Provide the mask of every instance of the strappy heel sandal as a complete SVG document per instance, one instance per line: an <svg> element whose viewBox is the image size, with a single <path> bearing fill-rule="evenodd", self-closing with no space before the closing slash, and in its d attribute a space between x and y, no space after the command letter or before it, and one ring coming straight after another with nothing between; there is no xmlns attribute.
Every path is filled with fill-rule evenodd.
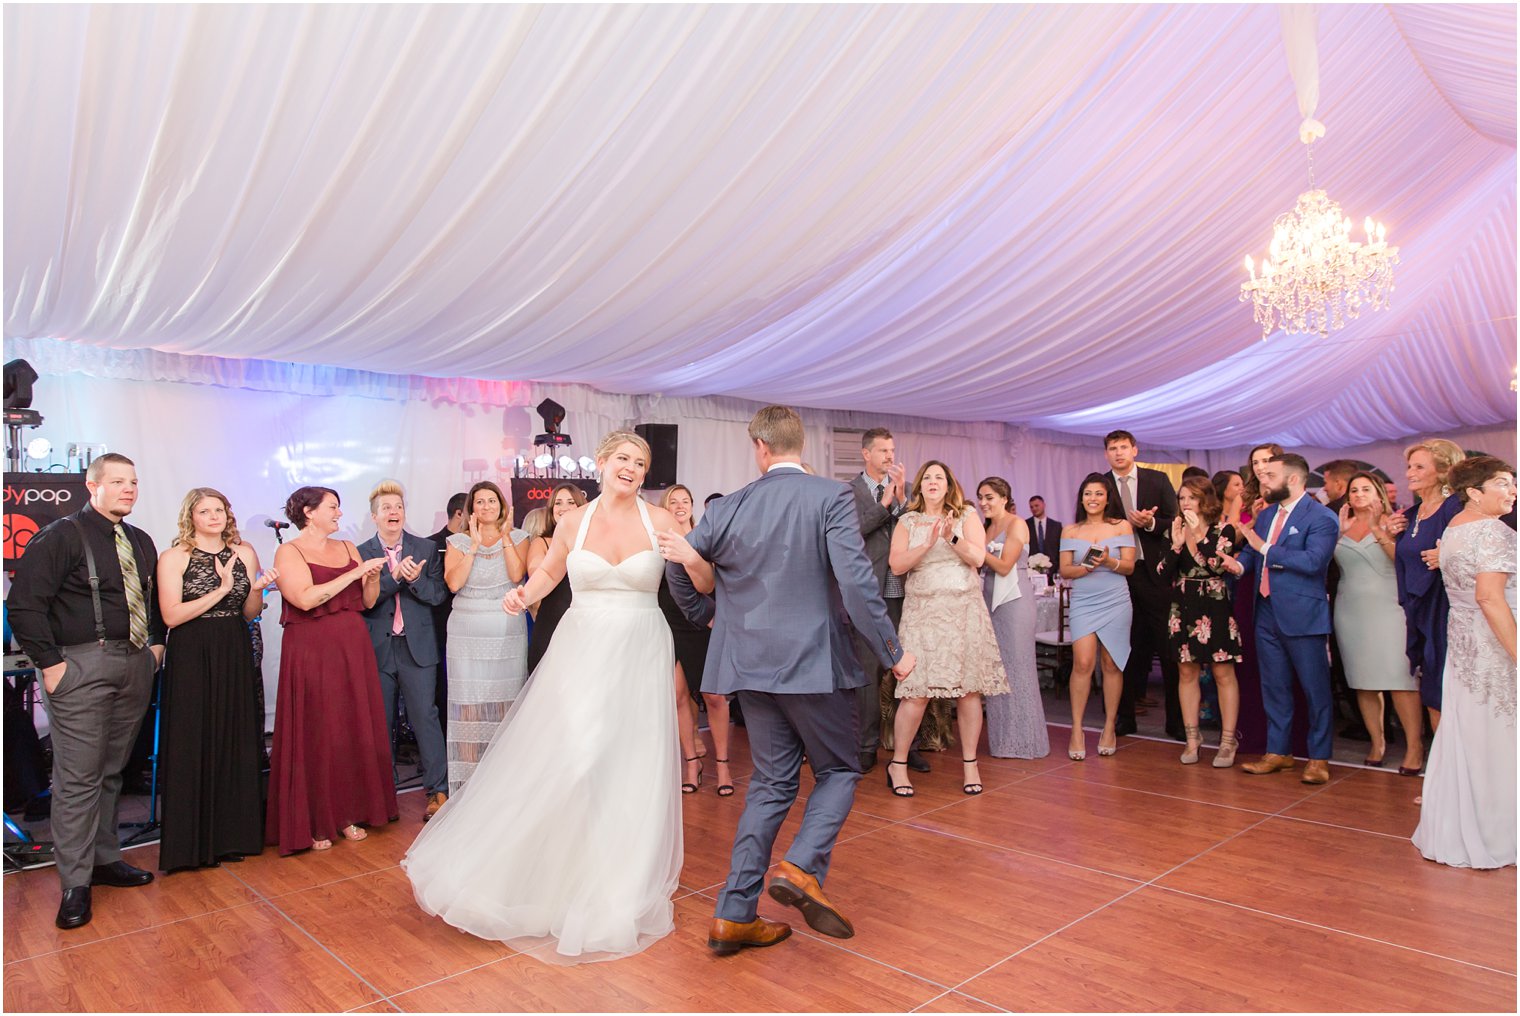
<svg viewBox="0 0 1520 1016"><path fill-rule="evenodd" d="M696 782L682 782L680 791L684 794L693 794L697 792L701 784L703 770L703 766L700 760L702 756L694 756L690 758L683 758L683 761L688 764L693 761L698 761L698 772Z"/></svg>
<svg viewBox="0 0 1520 1016"><path fill-rule="evenodd" d="M1221 733L1219 748L1212 763L1213 768L1229 768L1233 766L1236 760L1236 754L1239 742L1236 732Z"/></svg>
<svg viewBox="0 0 1520 1016"><path fill-rule="evenodd" d="M365 840L368 836L367 832L356 824L351 824L340 830L340 835L346 840L353 842Z"/></svg>
<svg viewBox="0 0 1520 1016"><path fill-rule="evenodd" d="M1202 744L1201 731L1200 727L1185 724L1184 728L1186 743L1186 750L1179 756L1179 761L1185 765L1196 764L1199 760L1199 750Z"/></svg>
<svg viewBox="0 0 1520 1016"><path fill-rule="evenodd" d="M894 761L889 762L885 771L887 784L892 793L899 797L912 797L916 794L915 788L908 784L896 785L891 777L890 766L897 765L907 767L906 761Z"/></svg>
<svg viewBox="0 0 1520 1016"><path fill-rule="evenodd" d="M731 783L723 783L716 786L716 796L723 797L733 796L735 792L735 786ZM714 759L715 763L725 765L729 764L730 759Z"/></svg>
<svg viewBox="0 0 1520 1016"><path fill-rule="evenodd" d="M983 793L983 785L979 782L963 783L963 794L970 796L974 796ZM977 764L977 758L971 759L963 759L963 765L973 765Z"/></svg>

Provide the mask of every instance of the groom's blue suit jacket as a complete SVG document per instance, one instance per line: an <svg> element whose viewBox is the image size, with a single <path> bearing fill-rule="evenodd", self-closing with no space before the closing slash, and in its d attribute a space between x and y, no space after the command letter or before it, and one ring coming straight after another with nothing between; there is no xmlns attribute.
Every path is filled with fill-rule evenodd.
<svg viewBox="0 0 1520 1016"><path fill-rule="evenodd" d="M744 488L710 503L701 521L687 538L695 550L714 566L716 611L702 691L722 695L742 690L789 694L815 694L862 686L868 681L858 662L850 636L838 619L843 612L876 652L885 667L892 667L903 654L864 547L851 489L844 483L782 467L766 474ZM702 617L702 606L681 565L668 566L671 593L688 617Z"/></svg>

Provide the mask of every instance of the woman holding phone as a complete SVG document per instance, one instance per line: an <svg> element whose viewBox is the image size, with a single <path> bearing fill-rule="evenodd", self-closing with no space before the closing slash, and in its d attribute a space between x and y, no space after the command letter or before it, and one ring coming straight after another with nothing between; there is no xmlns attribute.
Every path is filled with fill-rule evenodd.
<svg viewBox="0 0 1520 1016"><path fill-rule="evenodd" d="M1102 666L1105 720L1097 751L1101 755L1114 755L1117 749L1116 720L1123 687L1122 672L1129 655L1132 606L1126 577L1134 570L1135 539L1131 525L1122 518L1122 507L1109 501L1104 474L1090 473L1082 483L1074 517L1078 522L1063 529L1060 554L1060 577L1073 581L1069 621L1073 650L1073 665L1069 688L1072 712L1072 728L1068 754L1073 762L1086 759L1082 719L1090 693L1093 669Z"/></svg>

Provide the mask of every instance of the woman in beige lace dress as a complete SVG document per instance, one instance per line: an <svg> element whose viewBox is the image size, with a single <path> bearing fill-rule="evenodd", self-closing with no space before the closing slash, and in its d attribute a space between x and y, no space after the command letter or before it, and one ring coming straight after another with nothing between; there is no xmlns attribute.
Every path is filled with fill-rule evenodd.
<svg viewBox="0 0 1520 1016"><path fill-rule="evenodd" d="M955 699L963 762L963 791L970 796L983 792L975 757L982 727L982 695L1008 694L1009 689L978 572L985 559L985 531L948 466L932 459L921 467L912 487L914 492L894 532L888 563L893 572L905 575L905 594L899 634L904 650L914 653L919 663L911 675L897 684L898 707L894 727L894 756L886 771L889 788L898 796L913 796L914 790L907 778L907 751L930 699Z"/></svg>

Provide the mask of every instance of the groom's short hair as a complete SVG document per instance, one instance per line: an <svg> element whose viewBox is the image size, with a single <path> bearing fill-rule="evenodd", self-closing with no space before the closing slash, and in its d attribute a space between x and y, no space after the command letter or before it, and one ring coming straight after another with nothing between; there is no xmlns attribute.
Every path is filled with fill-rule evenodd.
<svg viewBox="0 0 1520 1016"><path fill-rule="evenodd" d="M784 455L800 454L803 448L804 434L801 418L796 411L787 406L771 405L758 411L749 425L748 433L751 440L764 442L774 453Z"/></svg>

